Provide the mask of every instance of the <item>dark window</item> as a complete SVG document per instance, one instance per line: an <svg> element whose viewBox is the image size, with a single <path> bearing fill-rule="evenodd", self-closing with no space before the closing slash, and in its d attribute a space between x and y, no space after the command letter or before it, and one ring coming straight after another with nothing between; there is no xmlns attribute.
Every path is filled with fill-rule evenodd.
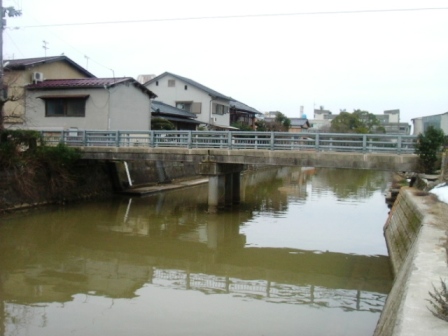
<svg viewBox="0 0 448 336"><path fill-rule="evenodd" d="M45 113L46 117L57 117L59 116L64 117L85 117L85 113L86 97L80 98L57 98L45 99Z"/></svg>
<svg viewBox="0 0 448 336"><path fill-rule="evenodd" d="M213 113L215 114L224 115L225 113L229 113L229 107L221 104L214 104L214 109Z"/></svg>
<svg viewBox="0 0 448 336"><path fill-rule="evenodd" d="M159 84L158 80L157 82L156 80L156 86L160 85Z"/></svg>
<svg viewBox="0 0 448 336"><path fill-rule="evenodd" d="M188 88L187 84L186 86L185 84L184 89L187 90Z"/></svg>

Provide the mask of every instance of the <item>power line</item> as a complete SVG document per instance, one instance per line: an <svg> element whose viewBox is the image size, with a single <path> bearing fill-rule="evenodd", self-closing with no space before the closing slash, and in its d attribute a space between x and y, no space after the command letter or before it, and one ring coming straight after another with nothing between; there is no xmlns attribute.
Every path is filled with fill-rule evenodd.
<svg viewBox="0 0 448 336"><path fill-rule="evenodd" d="M382 9L360 10L332 11L299 12L293 13L262 14L235 15L217 16L190 17L180 18L147 19L135 20L113 21L82 22L74 23L59 23L44 25L33 25L17 27L18 28L29 28L52 27L70 26L93 25L123 24L158 22L181 21L206 20L215 19L251 18L270 17L293 16L318 15L327 15L350 14L375 13L394 12L408 12L425 11L444 10L448 10L448 7L437 7L435 8L415 8L393 9Z"/></svg>

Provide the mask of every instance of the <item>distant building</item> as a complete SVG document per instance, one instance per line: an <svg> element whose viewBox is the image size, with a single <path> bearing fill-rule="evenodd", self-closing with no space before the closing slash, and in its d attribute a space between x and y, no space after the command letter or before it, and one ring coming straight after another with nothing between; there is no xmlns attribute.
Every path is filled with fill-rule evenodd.
<svg viewBox="0 0 448 336"><path fill-rule="evenodd" d="M291 124L289 131L289 132L294 133L298 133L306 131L310 128L310 124L306 116L303 118L290 118Z"/></svg>
<svg viewBox="0 0 448 336"><path fill-rule="evenodd" d="M432 126L437 129L441 129L448 136L448 112L446 112L441 114L435 115L426 116L412 119L413 125L413 135L417 135L426 131L428 127Z"/></svg>
<svg viewBox="0 0 448 336"><path fill-rule="evenodd" d="M407 123L400 122L400 109L395 109L393 110L387 110L382 114L374 114L376 118L380 121L382 127L384 127L386 134L398 134L409 135L411 130L411 125ZM331 121L339 115L335 114L332 114L332 112L321 107L320 109L314 109L314 119L310 120L310 124L311 126L310 131L329 131L331 125Z"/></svg>
<svg viewBox="0 0 448 336"><path fill-rule="evenodd" d="M385 128L386 134L396 134L409 135L411 131L411 124L407 123L400 122L400 111L398 108L393 110L386 110L383 115L375 115L380 121L382 126Z"/></svg>
<svg viewBox="0 0 448 336"><path fill-rule="evenodd" d="M144 84L152 79L156 77L156 75L152 74L141 74L137 77L137 81L142 84Z"/></svg>

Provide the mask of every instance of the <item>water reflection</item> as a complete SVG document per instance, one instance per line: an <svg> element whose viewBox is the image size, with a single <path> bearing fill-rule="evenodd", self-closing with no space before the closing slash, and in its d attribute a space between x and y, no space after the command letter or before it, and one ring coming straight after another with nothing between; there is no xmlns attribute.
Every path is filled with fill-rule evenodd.
<svg viewBox="0 0 448 336"><path fill-rule="evenodd" d="M243 183L244 193L242 205L219 214L207 214L207 185L141 198L125 198L60 208L46 209L2 219L0 229L0 334L26 334L33 324L45 329L48 323L47 308L53 310L55 304L76 303L82 293L87 301L94 297L135 300L148 288L161 290L192 291L210 295L222 294L234 298L235 302L246 301L305 306L346 311L380 313L391 284L388 256L368 255L309 250L284 245L280 247L259 246L251 247L246 243L249 238L242 229L248 223L255 222L261 213L271 213L273 217L283 214L294 204L304 205L310 193L309 182L315 175L315 170L282 169L274 171L268 170L247 176ZM318 173L328 180L329 172ZM195 305L187 300L184 304Z"/></svg>

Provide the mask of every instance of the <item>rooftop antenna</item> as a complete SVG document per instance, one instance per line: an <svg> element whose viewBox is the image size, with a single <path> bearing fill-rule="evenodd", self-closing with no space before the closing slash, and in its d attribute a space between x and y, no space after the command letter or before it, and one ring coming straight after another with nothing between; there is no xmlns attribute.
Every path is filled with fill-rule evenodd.
<svg viewBox="0 0 448 336"><path fill-rule="evenodd" d="M47 44L49 44L47 41L43 40L43 50L44 48L45 57L47 57L47 49L49 49L49 47L47 47Z"/></svg>
<svg viewBox="0 0 448 336"><path fill-rule="evenodd" d="M86 69L88 69L89 57L86 55L84 55L84 56L86 60Z"/></svg>

